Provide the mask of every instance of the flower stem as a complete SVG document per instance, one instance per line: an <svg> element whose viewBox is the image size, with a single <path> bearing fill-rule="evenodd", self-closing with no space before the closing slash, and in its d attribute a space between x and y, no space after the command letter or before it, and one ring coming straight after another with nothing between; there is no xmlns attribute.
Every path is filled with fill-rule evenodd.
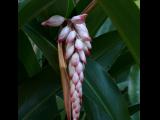
<svg viewBox="0 0 160 120"><path fill-rule="evenodd" d="M80 13L82 14L91 12L89 11L92 10L95 6L97 1L96 0L92 0L92 2L90 2L90 4Z"/></svg>

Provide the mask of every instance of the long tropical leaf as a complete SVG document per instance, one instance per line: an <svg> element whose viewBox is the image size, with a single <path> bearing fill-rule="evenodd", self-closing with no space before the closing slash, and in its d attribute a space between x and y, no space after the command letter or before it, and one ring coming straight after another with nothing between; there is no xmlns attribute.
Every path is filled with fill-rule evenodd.
<svg viewBox="0 0 160 120"><path fill-rule="evenodd" d="M113 23L122 37L127 46L132 54L137 63L139 64L140 60L140 15L139 10L135 4L132 0L98 0L98 1L104 10L106 14L110 17Z"/></svg>
<svg viewBox="0 0 160 120"><path fill-rule="evenodd" d="M84 82L84 88L83 86L84 91L84 95L92 99L98 105L109 115L110 119L115 120L129 120L129 114L126 103L125 102L121 94L116 85L104 70L99 64L88 58L85 72L86 74L86 78Z"/></svg>

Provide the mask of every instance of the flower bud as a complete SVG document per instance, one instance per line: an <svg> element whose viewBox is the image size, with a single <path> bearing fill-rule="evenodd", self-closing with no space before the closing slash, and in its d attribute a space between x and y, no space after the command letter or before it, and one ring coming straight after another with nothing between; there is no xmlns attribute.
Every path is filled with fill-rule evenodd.
<svg viewBox="0 0 160 120"><path fill-rule="evenodd" d="M76 102L77 97L78 99L78 94L76 90L75 90L72 97L71 96L71 101L75 103L73 104L72 103L73 107L74 108L75 108L77 103L74 102Z"/></svg>
<svg viewBox="0 0 160 120"><path fill-rule="evenodd" d="M88 57L90 55L90 51L89 51L87 46L85 45L83 48L85 52L85 53Z"/></svg>
<svg viewBox="0 0 160 120"><path fill-rule="evenodd" d="M77 91L74 93L77 93L72 95L74 96L75 94L75 100L72 104L72 108L74 109L75 112L76 107L79 106L80 106L80 99L79 99Z"/></svg>
<svg viewBox="0 0 160 120"><path fill-rule="evenodd" d="M72 96L75 90L75 86L71 80L71 84L70 95Z"/></svg>
<svg viewBox="0 0 160 120"><path fill-rule="evenodd" d="M82 71L79 76L79 79L82 83L84 79L84 75L83 71Z"/></svg>
<svg viewBox="0 0 160 120"><path fill-rule="evenodd" d="M82 50L83 51L79 51L79 55L81 60L85 65L86 63L86 57L84 51Z"/></svg>
<svg viewBox="0 0 160 120"><path fill-rule="evenodd" d="M77 116L75 110L72 111L73 120L77 120Z"/></svg>
<svg viewBox="0 0 160 120"><path fill-rule="evenodd" d="M42 27L43 26L55 27L59 26L64 22L65 18L59 15L55 15L51 17L47 20L41 23Z"/></svg>
<svg viewBox="0 0 160 120"><path fill-rule="evenodd" d="M75 72L76 72L75 67L71 65L71 63L70 61L68 66L69 76L72 77Z"/></svg>
<svg viewBox="0 0 160 120"><path fill-rule="evenodd" d="M75 24L79 24L84 23L87 16L87 14L81 14L83 15L79 15L72 17L71 22Z"/></svg>
<svg viewBox="0 0 160 120"><path fill-rule="evenodd" d="M81 39L76 39L75 44L75 48L79 51L81 51L83 48L83 43Z"/></svg>
<svg viewBox="0 0 160 120"><path fill-rule="evenodd" d="M79 80L79 77L76 71L73 75L72 80L75 85L76 85Z"/></svg>
<svg viewBox="0 0 160 120"><path fill-rule="evenodd" d="M66 47L66 52L65 57L66 59L71 58L69 57L73 54L74 50L75 49L73 44L68 44Z"/></svg>
<svg viewBox="0 0 160 120"><path fill-rule="evenodd" d="M71 63L73 66L77 66L80 60L79 61L79 56L77 52L73 54L71 58Z"/></svg>
<svg viewBox="0 0 160 120"><path fill-rule="evenodd" d="M58 41L61 42L65 40L68 35L70 31L70 27L68 26L67 26L63 28L60 33L58 37Z"/></svg>
<svg viewBox="0 0 160 120"><path fill-rule="evenodd" d="M89 49L93 48L92 47L90 41L84 41L84 43L87 47Z"/></svg>
<svg viewBox="0 0 160 120"><path fill-rule="evenodd" d="M82 88L83 87L79 88L78 93L79 97L82 97Z"/></svg>
<svg viewBox="0 0 160 120"><path fill-rule="evenodd" d="M81 82L79 81L76 86L76 90L79 91L79 90L82 86Z"/></svg>
<svg viewBox="0 0 160 120"><path fill-rule="evenodd" d="M81 62L80 61L76 67L76 71L79 75L82 71L83 73L83 66Z"/></svg>
<svg viewBox="0 0 160 120"><path fill-rule="evenodd" d="M85 24L76 24L74 25L78 33L81 38L82 39L86 41L91 41L91 37L90 37L87 29Z"/></svg>
<svg viewBox="0 0 160 120"><path fill-rule="evenodd" d="M81 108L79 104L74 108L76 109L74 109L77 115L78 118L79 116L78 112L79 113L80 112L80 108Z"/></svg>
<svg viewBox="0 0 160 120"><path fill-rule="evenodd" d="M78 91L77 93L77 97L75 101L75 103L79 104L80 102L80 100L78 96Z"/></svg>
<svg viewBox="0 0 160 120"><path fill-rule="evenodd" d="M73 42L76 36L76 33L73 29L68 35L66 41L66 43L70 43Z"/></svg>

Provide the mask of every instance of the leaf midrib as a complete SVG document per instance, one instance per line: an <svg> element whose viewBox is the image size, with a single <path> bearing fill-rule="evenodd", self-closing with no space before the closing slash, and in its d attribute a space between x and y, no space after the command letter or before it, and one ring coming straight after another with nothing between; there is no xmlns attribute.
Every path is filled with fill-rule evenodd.
<svg viewBox="0 0 160 120"><path fill-rule="evenodd" d="M106 106L102 99L98 96L98 94L94 89L91 84L90 84L86 78L85 79L86 84L90 87L91 91L93 92L100 102L104 108L107 113L108 113L112 120L114 120L111 113L107 107Z"/></svg>

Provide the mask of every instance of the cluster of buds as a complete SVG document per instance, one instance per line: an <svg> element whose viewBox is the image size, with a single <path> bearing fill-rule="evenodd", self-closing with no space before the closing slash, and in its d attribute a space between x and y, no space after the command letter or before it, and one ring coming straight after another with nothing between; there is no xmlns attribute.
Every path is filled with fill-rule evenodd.
<svg viewBox="0 0 160 120"><path fill-rule="evenodd" d="M67 21L64 17L57 15L53 16L47 20L43 22L42 23L43 26L55 26L53 27L59 26L65 23L65 20L67 24L61 29L61 30L58 37L58 42L62 42L65 46L64 50L65 52L65 58L67 64L68 74L68 75L70 79L70 94L72 110L72 116L73 120L78 120L79 118L82 101L82 85L84 78L84 69L86 62L86 55L88 55L90 54L91 44L91 38L88 31L85 23L85 19L87 15L88 14L80 14L82 15L75 16L70 19L67 19Z"/></svg>

